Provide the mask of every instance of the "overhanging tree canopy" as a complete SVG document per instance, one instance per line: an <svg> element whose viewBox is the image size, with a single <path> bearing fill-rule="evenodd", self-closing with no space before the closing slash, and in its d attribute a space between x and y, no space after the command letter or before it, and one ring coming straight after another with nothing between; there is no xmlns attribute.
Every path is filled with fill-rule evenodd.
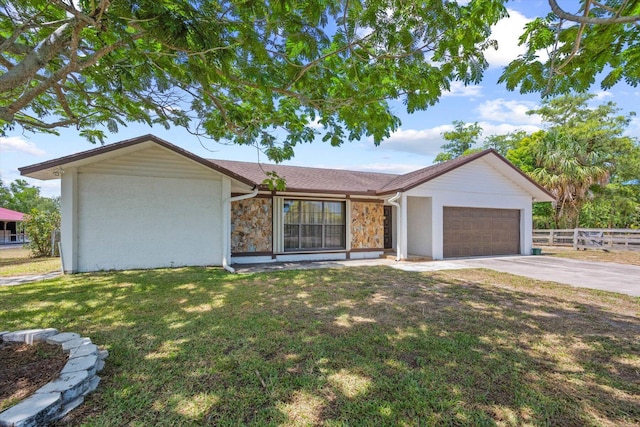
<svg viewBox="0 0 640 427"><path fill-rule="evenodd" d="M369 135L377 144L400 125L387 101L401 99L410 113L435 104L452 82L478 83L487 65L482 52L496 45L490 39L490 26L506 15L505 0L473 0L465 5L453 1L331 0L288 1L244 0L0 0L0 129L5 131L16 126L39 132L54 132L61 127L74 126L92 142L104 140L103 125L113 132L128 122L183 126L194 133L242 144L258 144L275 162L291 157L295 144L312 141L318 132L333 145ZM502 77L508 88L552 94L587 89L601 70L611 67L605 86L623 79L634 85L638 83L640 2L636 0L581 0L582 9L573 14L561 9L554 0L548 0L555 14L531 22L522 38L529 52L509 66ZM535 55L540 48L552 51L546 63Z"/></svg>
<svg viewBox="0 0 640 427"><path fill-rule="evenodd" d="M91 0L22 0L3 2L0 17L0 95L0 120L4 128L19 125L31 130L46 131L73 125L92 141L101 141L104 135L97 127L104 124L112 131L130 121L185 126L193 132L242 144L257 143L275 161L291 157L295 144L314 140L316 128L323 128L323 139L335 145L367 135L378 143L400 124L386 100L402 98L410 112L433 105L454 80L478 83L487 64L481 52L489 46L490 26L506 14L501 0L474 1L464 7L454 2L432 1L426 6L413 2L338 0L287 1ZM287 135L275 137L275 128Z"/></svg>
<svg viewBox="0 0 640 427"><path fill-rule="evenodd" d="M640 81L640 0L580 0L578 10L574 13L564 10L556 0L548 0L552 13L545 17L539 17L529 23L520 39L520 44L527 46L527 52L509 64L500 79L510 91L518 87L522 93L539 92L545 96L589 91L598 77L602 77L601 87L606 90L621 81L635 87Z"/></svg>

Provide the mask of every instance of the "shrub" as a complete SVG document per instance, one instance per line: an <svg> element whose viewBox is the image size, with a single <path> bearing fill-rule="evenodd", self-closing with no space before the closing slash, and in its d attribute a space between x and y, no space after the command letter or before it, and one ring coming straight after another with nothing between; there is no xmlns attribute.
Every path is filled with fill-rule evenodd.
<svg viewBox="0 0 640 427"><path fill-rule="evenodd" d="M30 241L27 246L32 252L34 256L39 257L50 256L52 252L52 233L60 227L60 214L56 211L41 211L34 208L25 218L23 223L25 232Z"/></svg>

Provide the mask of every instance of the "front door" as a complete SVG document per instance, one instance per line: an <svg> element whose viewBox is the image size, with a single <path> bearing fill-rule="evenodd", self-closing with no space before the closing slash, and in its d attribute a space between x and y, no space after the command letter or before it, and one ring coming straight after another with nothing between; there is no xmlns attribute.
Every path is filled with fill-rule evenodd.
<svg viewBox="0 0 640 427"><path fill-rule="evenodd" d="M388 249L392 248L392 206L384 206L384 220L383 224L384 228L384 249Z"/></svg>

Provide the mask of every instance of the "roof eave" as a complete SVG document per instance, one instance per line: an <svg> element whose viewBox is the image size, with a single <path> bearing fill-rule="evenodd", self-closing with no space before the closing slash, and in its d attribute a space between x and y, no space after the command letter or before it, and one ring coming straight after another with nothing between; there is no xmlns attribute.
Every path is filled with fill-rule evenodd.
<svg viewBox="0 0 640 427"><path fill-rule="evenodd" d="M97 156L106 154L147 142L151 142L161 146L177 154L189 159L238 181L250 186L254 186L259 184L243 176L241 176L229 170L168 142L152 134L148 134L142 136L99 147L93 149L54 159L40 163L19 168L18 169L22 176L31 176L39 172L64 166Z"/></svg>

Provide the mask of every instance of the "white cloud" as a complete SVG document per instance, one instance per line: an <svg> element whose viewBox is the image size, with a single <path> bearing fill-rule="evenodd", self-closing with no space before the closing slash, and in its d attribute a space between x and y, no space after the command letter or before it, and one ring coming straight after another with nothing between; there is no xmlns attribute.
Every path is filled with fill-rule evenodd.
<svg viewBox="0 0 640 427"><path fill-rule="evenodd" d="M325 127L321 124L320 123L320 117L316 117L313 121L312 119L307 125L313 129L322 129Z"/></svg>
<svg viewBox="0 0 640 427"><path fill-rule="evenodd" d="M40 188L40 194L45 197L56 197L60 196L60 180L53 180L43 181L23 176L22 177L17 169L10 169L8 170L4 170L0 173L0 177L4 184L7 185L15 180L20 179L27 181L31 185Z"/></svg>
<svg viewBox="0 0 640 427"><path fill-rule="evenodd" d="M523 101L507 100L501 98L487 101L478 106L477 110L481 119L490 121L505 122L521 125L540 125L543 119L538 115L527 115L526 112L539 107L535 102Z"/></svg>
<svg viewBox="0 0 640 427"><path fill-rule="evenodd" d="M490 48L485 52L485 56L491 67L502 67L508 65L510 62L526 52L526 47L518 45L520 35L524 32L524 26L532 21L519 12L508 8L509 17L503 19L493 26L491 38L498 42L498 50ZM538 53L542 60L546 60L546 52L540 50Z"/></svg>
<svg viewBox="0 0 640 427"><path fill-rule="evenodd" d="M390 138L382 142L381 147L383 149L410 153L434 157L441 151L441 146L446 142L442 137L442 133L453 129L453 125L442 125L436 127L420 130L408 129L406 130L400 129L392 134ZM494 123L486 121L482 121L477 124L484 130L480 138L479 138L477 147L481 146L484 142L485 138L491 135L500 135L522 130L529 133L535 132L541 129L538 125L531 124ZM405 169L406 172L419 168L411 165ZM400 172L389 172L392 173L401 173L401 169L396 169ZM379 169L380 173L385 171Z"/></svg>
<svg viewBox="0 0 640 427"><path fill-rule="evenodd" d="M373 33L374 29L374 28L366 26L364 27L358 27L355 32L358 39L362 39Z"/></svg>
<svg viewBox="0 0 640 427"><path fill-rule="evenodd" d="M30 184L40 188L40 194L45 197L59 197L61 190L61 185L60 180L56 179L52 180L43 181L32 179L27 179ZM23 176L22 179L26 179Z"/></svg>
<svg viewBox="0 0 640 427"><path fill-rule="evenodd" d="M47 153L43 150L39 149L34 143L26 140L20 137L13 136L11 137L0 137L0 152L21 152L29 154L36 156L42 156Z"/></svg>
<svg viewBox="0 0 640 427"><path fill-rule="evenodd" d="M640 139L640 118L638 117L633 117L630 122L629 126L626 131L625 134L632 137Z"/></svg>
<svg viewBox="0 0 640 427"><path fill-rule="evenodd" d="M541 128L535 125L516 125L508 123L502 123L498 124L486 122L482 121L484 122L479 122L479 124L483 130L482 136L479 143L483 143L485 138L492 135L503 135L520 130L524 131L528 133L532 133L540 130Z"/></svg>
<svg viewBox="0 0 640 427"><path fill-rule="evenodd" d="M454 96L467 97L477 97L481 95L482 86L476 85L467 85L465 86L463 82L457 81L453 81L450 86L450 90L442 93L442 97Z"/></svg>
<svg viewBox="0 0 640 427"><path fill-rule="evenodd" d="M613 95L613 93L606 91L602 90L595 93L594 101L595 100L602 100L608 97L612 97Z"/></svg>
<svg viewBox="0 0 640 427"><path fill-rule="evenodd" d="M453 125L442 125L432 128L419 130L409 129L405 130L401 128L392 133L390 137L381 143L381 148L397 151L407 152L430 156L436 156L440 151L440 147L444 142L441 136L442 132L448 131L453 129Z"/></svg>

